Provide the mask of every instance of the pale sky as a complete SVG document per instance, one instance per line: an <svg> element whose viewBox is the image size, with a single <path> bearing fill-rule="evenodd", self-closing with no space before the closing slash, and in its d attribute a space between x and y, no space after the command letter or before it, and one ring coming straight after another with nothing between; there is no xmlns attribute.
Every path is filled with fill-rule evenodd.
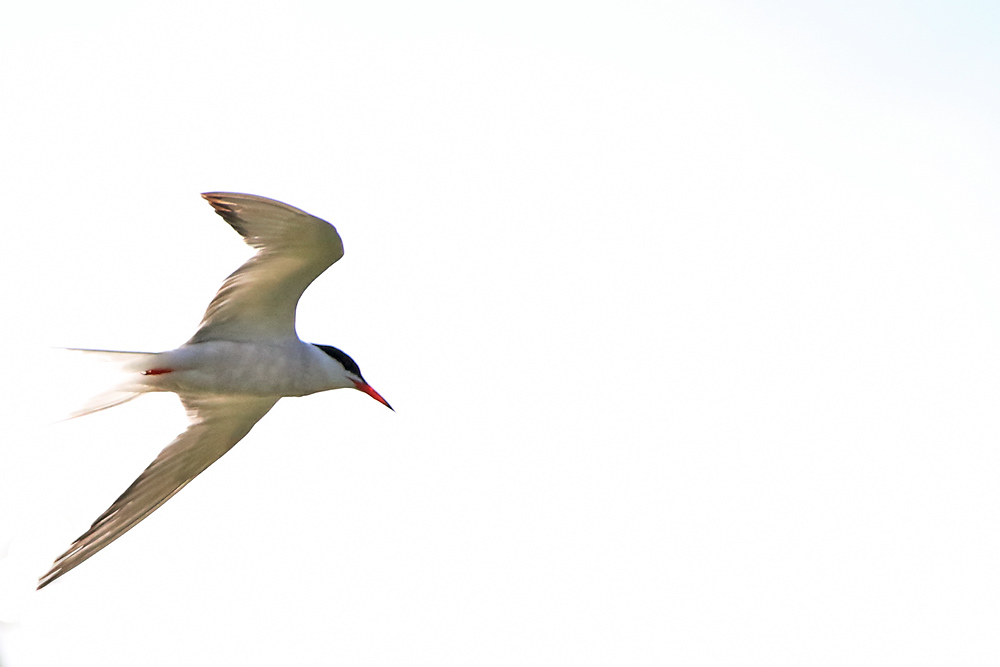
<svg viewBox="0 0 1000 667"><path fill-rule="evenodd" d="M0 185L4 206L4 436L0 449L0 663L1 667L233 665L984 665L1000 663L1000 378L1000 228L1000 41L997 3L800 2L256 3L203 0L175 4L23 2L0 15ZM355 391L282 400L235 449L123 538L36 595L26 590L185 425L175 396L153 396L89 417L55 424L101 377L48 347L161 351L185 342L221 281L251 253L198 194L215 190L247 192L285 201L336 224L347 254L308 290L299 307L299 336L348 351L396 414Z"/></svg>

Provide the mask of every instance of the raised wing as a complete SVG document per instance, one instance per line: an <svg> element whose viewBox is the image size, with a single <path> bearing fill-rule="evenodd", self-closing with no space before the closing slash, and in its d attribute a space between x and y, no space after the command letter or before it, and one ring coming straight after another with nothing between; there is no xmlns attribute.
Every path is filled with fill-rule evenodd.
<svg viewBox="0 0 1000 667"><path fill-rule="evenodd" d="M160 453L157 457L120 497L95 521L91 528L74 542L68 551L57 559L50 570L39 581L39 590L94 555L148 516L242 439L259 419L277 402L278 398L234 397L182 397L191 422L188 428Z"/></svg>
<svg viewBox="0 0 1000 667"><path fill-rule="evenodd" d="M311 282L344 254L342 242L333 225L289 205L262 197L246 194L215 192L201 195L258 253L227 278L207 309L198 330L189 342L194 343L212 340L251 341L295 338L295 311L300 297Z"/></svg>

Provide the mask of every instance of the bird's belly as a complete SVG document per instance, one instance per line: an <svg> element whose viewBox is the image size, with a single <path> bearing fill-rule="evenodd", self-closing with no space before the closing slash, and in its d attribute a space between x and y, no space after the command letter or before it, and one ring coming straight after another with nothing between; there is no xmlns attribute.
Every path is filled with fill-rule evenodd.
<svg viewBox="0 0 1000 667"><path fill-rule="evenodd" d="M156 361L157 366L170 370L151 379L160 390L181 393L198 393L259 396L301 396L331 388L326 384L322 375L310 362L310 355L301 342L269 344L210 341L185 346L159 356Z"/></svg>

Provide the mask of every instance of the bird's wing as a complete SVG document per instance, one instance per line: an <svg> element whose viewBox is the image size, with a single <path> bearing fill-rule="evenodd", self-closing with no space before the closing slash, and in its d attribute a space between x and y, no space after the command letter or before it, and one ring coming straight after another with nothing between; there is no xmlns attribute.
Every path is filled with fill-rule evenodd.
<svg viewBox="0 0 1000 667"><path fill-rule="evenodd" d="M275 398L206 396L190 397L181 398L191 420L187 429L165 448L133 483L53 565L39 581L38 588L42 588L89 558L133 527L154 511L241 440L279 399Z"/></svg>
<svg viewBox="0 0 1000 667"><path fill-rule="evenodd" d="M278 201L247 194L213 192L202 195L257 253L227 278L207 309L198 330L189 342L195 343L213 340L244 341L270 340L295 337L295 313L298 300L311 282L344 254L342 242L335 228L327 222Z"/></svg>

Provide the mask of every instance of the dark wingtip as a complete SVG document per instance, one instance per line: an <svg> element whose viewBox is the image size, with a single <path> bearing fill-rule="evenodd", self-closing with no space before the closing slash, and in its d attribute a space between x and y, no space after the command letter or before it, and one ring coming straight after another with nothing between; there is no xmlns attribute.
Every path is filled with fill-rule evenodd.
<svg viewBox="0 0 1000 667"><path fill-rule="evenodd" d="M246 238L247 234L243 221L240 219L238 205L230 201L224 200L228 193L216 192L201 193L201 195L213 208L215 212L219 215L242 236Z"/></svg>
<svg viewBox="0 0 1000 667"><path fill-rule="evenodd" d="M62 572L54 568L38 579L38 584L35 590L40 590L61 576Z"/></svg>

